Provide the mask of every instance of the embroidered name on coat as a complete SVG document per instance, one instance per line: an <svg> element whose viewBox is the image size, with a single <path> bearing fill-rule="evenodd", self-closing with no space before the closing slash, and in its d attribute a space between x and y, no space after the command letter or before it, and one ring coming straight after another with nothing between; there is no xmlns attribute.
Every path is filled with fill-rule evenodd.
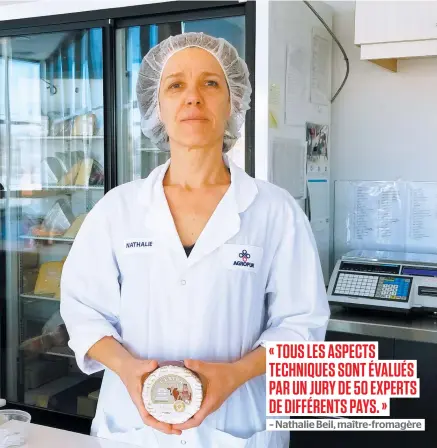
<svg viewBox="0 0 437 448"><path fill-rule="evenodd" d="M152 241L136 241L132 242L127 242L126 245L126 249L133 248L152 247L153 243Z"/></svg>

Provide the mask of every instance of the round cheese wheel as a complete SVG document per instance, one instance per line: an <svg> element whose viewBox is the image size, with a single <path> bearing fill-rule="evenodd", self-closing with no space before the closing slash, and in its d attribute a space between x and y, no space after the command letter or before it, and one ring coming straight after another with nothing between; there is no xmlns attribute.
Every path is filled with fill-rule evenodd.
<svg viewBox="0 0 437 448"><path fill-rule="evenodd" d="M183 423L192 417L200 408L203 398L202 384L198 376L192 371L184 367L176 365L165 365L157 369L149 375L144 383L143 392L143 398L146 410L156 419L162 422L173 424L178 424Z"/></svg>

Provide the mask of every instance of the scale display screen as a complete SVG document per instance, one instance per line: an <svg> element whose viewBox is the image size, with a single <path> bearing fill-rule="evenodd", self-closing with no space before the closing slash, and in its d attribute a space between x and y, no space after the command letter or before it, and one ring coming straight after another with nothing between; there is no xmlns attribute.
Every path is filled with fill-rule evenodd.
<svg viewBox="0 0 437 448"><path fill-rule="evenodd" d="M425 276L428 277L437 277L437 269L409 266L404 266L402 270L402 274L407 275Z"/></svg>
<svg viewBox="0 0 437 448"><path fill-rule="evenodd" d="M366 272L372 273L391 274L399 274L400 265L387 264L370 264L364 263L346 262L342 262L340 266L340 270L343 271Z"/></svg>

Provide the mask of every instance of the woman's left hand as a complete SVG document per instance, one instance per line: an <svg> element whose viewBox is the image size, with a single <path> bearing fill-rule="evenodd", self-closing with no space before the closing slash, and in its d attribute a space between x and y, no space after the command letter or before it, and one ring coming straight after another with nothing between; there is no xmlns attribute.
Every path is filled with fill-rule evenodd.
<svg viewBox="0 0 437 448"><path fill-rule="evenodd" d="M174 430L185 430L199 426L207 416L217 410L234 391L242 385L240 373L235 364L229 363L212 363L195 360L185 360L184 363L186 367L194 372L199 376L203 386L203 393L204 397L199 411L185 423L172 425Z"/></svg>

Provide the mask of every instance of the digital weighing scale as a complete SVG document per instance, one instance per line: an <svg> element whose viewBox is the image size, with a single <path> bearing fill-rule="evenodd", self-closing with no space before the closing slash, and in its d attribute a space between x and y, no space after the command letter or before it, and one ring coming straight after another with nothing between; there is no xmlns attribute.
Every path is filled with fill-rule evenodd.
<svg viewBox="0 0 437 448"><path fill-rule="evenodd" d="M437 312L437 255L397 252L356 250L347 253L337 262L328 287L328 298L330 303L353 307L370 308L381 308L393 310L407 310L420 309L424 311Z"/></svg>

